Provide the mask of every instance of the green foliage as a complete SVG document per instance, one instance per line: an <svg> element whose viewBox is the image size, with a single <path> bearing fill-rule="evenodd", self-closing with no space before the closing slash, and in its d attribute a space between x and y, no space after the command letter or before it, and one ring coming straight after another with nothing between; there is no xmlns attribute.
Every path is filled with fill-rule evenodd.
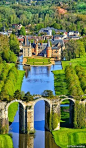
<svg viewBox="0 0 86 148"><path fill-rule="evenodd" d="M14 120L15 114L16 116L16 112L18 109L18 102L15 102L11 104L8 109L8 118L9 122L13 122Z"/></svg>
<svg viewBox="0 0 86 148"><path fill-rule="evenodd" d="M19 42L17 38L14 34L11 34L10 36L9 43L11 52L12 51L16 54L18 54L20 50L19 47ZM13 55L14 54L10 55L13 56ZM11 57L11 59L12 59L12 58Z"/></svg>
<svg viewBox="0 0 86 148"><path fill-rule="evenodd" d="M9 148L13 148L13 143L11 137L8 135L0 135L0 148L7 148L5 147Z"/></svg>
<svg viewBox="0 0 86 148"><path fill-rule="evenodd" d="M66 50L63 51L62 58L64 58L65 56L66 60L68 60L73 59L77 57L84 56L85 52L85 48L84 44L82 40L78 40L74 41L75 40L71 40L67 43L66 44Z"/></svg>
<svg viewBox="0 0 86 148"><path fill-rule="evenodd" d="M1 126L0 124L0 134L4 134L8 133L9 129L9 126L7 125ZM2 120L3 120L3 119L2 118Z"/></svg>
<svg viewBox="0 0 86 148"><path fill-rule="evenodd" d="M25 37L26 34L25 27L21 27L20 31L19 32L20 35L24 35Z"/></svg>
<svg viewBox="0 0 86 148"><path fill-rule="evenodd" d="M72 145L73 147L73 145L77 147L78 144L80 148L81 147L83 146L81 145L86 146L86 129L73 129L65 128L61 128L61 129L57 131L53 131L52 133L54 137L55 141L56 144L62 148L67 148L68 145Z"/></svg>
<svg viewBox="0 0 86 148"><path fill-rule="evenodd" d="M2 69L1 68L2 72L0 76L0 81L1 79L0 84L0 91L1 91L0 95L0 99L3 100L9 100L7 101L14 99L12 98L14 94L14 93L16 90L20 90L21 88L22 80L25 72L23 71L17 70L16 67L11 66L7 64L4 64L3 68Z"/></svg>
<svg viewBox="0 0 86 148"><path fill-rule="evenodd" d="M69 122L69 114L70 116L69 111L69 107L61 107L61 117L60 126L63 127L72 127L72 126Z"/></svg>
<svg viewBox="0 0 86 148"><path fill-rule="evenodd" d="M81 87L85 94L86 92L86 69L79 65L76 65L75 69L76 71L77 76L78 75L80 81Z"/></svg>
<svg viewBox="0 0 86 148"><path fill-rule="evenodd" d="M60 70L55 70L54 72L53 70L54 76L54 80L55 94L58 95L63 95L61 94L66 95L68 94L68 92L67 86L66 79L64 71Z"/></svg>
<svg viewBox="0 0 86 148"><path fill-rule="evenodd" d="M5 147L9 148L13 148L13 143L11 137L7 135L0 135L0 147L3 148L7 148Z"/></svg>
<svg viewBox="0 0 86 148"><path fill-rule="evenodd" d="M76 73L73 67L70 65L71 66L66 66L65 72L67 85L68 85L69 94L75 96L79 96L83 94L83 91L82 91L78 77L76 74Z"/></svg>
<svg viewBox="0 0 86 148"><path fill-rule="evenodd" d="M24 101L28 102L33 100L33 96L29 93L31 92L27 92L23 98L23 102Z"/></svg>
<svg viewBox="0 0 86 148"><path fill-rule="evenodd" d="M48 90L44 90L44 92L42 94L43 97L47 97L51 98L54 97L53 92L54 91Z"/></svg>
<svg viewBox="0 0 86 148"><path fill-rule="evenodd" d="M60 123L60 115L56 113L53 112L53 110L50 114L49 123L49 128L51 131L55 129L56 127L57 129L58 123Z"/></svg>
<svg viewBox="0 0 86 148"><path fill-rule="evenodd" d="M9 40L7 36L1 35L0 36L0 62L1 64L4 59L6 62L16 62L16 55L10 50L9 45Z"/></svg>
<svg viewBox="0 0 86 148"><path fill-rule="evenodd" d="M82 104L78 101L75 102L74 111L74 127L80 129L80 128L84 128L85 126L85 107L83 103Z"/></svg>

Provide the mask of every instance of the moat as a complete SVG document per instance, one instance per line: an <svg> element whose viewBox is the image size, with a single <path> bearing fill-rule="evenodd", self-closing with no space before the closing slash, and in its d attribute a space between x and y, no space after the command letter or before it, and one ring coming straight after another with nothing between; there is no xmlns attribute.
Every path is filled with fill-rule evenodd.
<svg viewBox="0 0 86 148"><path fill-rule="evenodd" d="M13 122L10 127L10 131L8 131L12 133L12 136L14 148L28 148L26 147L33 148L59 148L55 143L53 138L52 137L51 133L47 131L45 131L45 102L43 101L38 101L40 102L36 103L34 110L34 121L35 135L33 135L19 134L19 109L17 112ZM29 91L32 95L35 94L39 94L41 95L44 90L52 90L53 92L53 94L55 94L54 87L54 77L52 71L54 70L58 70L62 69L61 62L56 62L55 65L49 66L33 66L29 67L21 65L22 59L22 57L20 57L20 64L18 65L18 69L23 70L24 68L25 72L25 75L23 79L21 90L22 91L26 92L25 93Z"/></svg>

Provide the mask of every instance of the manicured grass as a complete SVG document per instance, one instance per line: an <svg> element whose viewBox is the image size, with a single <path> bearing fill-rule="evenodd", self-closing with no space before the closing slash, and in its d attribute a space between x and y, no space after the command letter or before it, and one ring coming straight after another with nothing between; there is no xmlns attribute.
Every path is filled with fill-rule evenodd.
<svg viewBox="0 0 86 148"><path fill-rule="evenodd" d="M46 65L50 64L50 58L38 57L34 58L28 58L27 60L27 64L32 65Z"/></svg>
<svg viewBox="0 0 86 148"><path fill-rule="evenodd" d="M61 122L60 120L61 127L71 127L71 126L69 122L69 106L67 107L61 107Z"/></svg>
<svg viewBox="0 0 86 148"><path fill-rule="evenodd" d="M86 147L86 129L76 129L64 128L59 129L61 130L56 131L52 131L53 137L54 135L55 143L62 148L67 148L68 145L76 146L77 145L84 145L82 146Z"/></svg>
<svg viewBox="0 0 86 148"><path fill-rule="evenodd" d="M8 135L0 135L0 148L13 148L13 143L11 137Z"/></svg>
<svg viewBox="0 0 86 148"><path fill-rule="evenodd" d="M64 68L68 65L72 65L74 67L78 64L82 66L86 67L86 52L85 55L82 57L74 59L72 59L69 61L62 61L62 66L64 71L66 69Z"/></svg>
<svg viewBox="0 0 86 148"><path fill-rule="evenodd" d="M18 77L17 82L15 88L15 92L17 90L21 90L22 81L25 73L25 71L19 70L18 71Z"/></svg>
<svg viewBox="0 0 86 148"><path fill-rule="evenodd" d="M16 116L16 112L18 109L18 102L15 102L11 104L8 109L8 116L9 122L13 122L14 120L15 114Z"/></svg>
<svg viewBox="0 0 86 148"><path fill-rule="evenodd" d="M54 75L54 83L55 91L56 95L67 95L68 93L68 91L66 81L65 74L63 70L55 70L57 71L53 71Z"/></svg>

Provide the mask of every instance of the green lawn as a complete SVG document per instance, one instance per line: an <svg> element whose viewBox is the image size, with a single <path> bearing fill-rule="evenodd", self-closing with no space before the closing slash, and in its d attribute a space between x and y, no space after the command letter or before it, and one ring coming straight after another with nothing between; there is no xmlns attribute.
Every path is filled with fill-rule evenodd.
<svg viewBox="0 0 86 148"><path fill-rule="evenodd" d="M84 67L86 67L86 52L85 55L82 57L74 59L72 59L69 61L62 61L62 66L64 71L66 69L64 68L68 65L73 65L74 67L78 64Z"/></svg>
<svg viewBox="0 0 86 148"><path fill-rule="evenodd" d="M27 64L32 65L46 65L50 64L50 58L46 58L42 57L40 58L28 58L27 63Z"/></svg>
<svg viewBox="0 0 86 148"><path fill-rule="evenodd" d="M9 122L13 122L14 120L15 114L16 116L16 112L18 109L18 102L15 102L11 104L8 109L8 116Z"/></svg>
<svg viewBox="0 0 86 148"><path fill-rule="evenodd" d="M61 107L61 115L60 126L63 127L73 127L73 125L69 123L69 118L70 114L69 111L69 107L68 106L66 107Z"/></svg>
<svg viewBox="0 0 86 148"><path fill-rule="evenodd" d="M21 90L22 81L25 73L25 71L19 70L18 71L18 78L15 88L15 92L17 90Z"/></svg>
<svg viewBox="0 0 86 148"><path fill-rule="evenodd" d="M13 143L11 137L8 135L0 135L0 148L13 148Z"/></svg>
<svg viewBox="0 0 86 148"><path fill-rule="evenodd" d="M65 128L61 128L61 129L57 131L53 131L52 133L55 140L55 143L62 148L67 148L68 145L76 146L77 145L84 145L86 148L86 129L73 129Z"/></svg>
<svg viewBox="0 0 86 148"><path fill-rule="evenodd" d="M57 71L53 71L54 75L54 83L55 91L56 95L67 95L68 93L68 91L66 81L65 74L63 70L55 70Z"/></svg>

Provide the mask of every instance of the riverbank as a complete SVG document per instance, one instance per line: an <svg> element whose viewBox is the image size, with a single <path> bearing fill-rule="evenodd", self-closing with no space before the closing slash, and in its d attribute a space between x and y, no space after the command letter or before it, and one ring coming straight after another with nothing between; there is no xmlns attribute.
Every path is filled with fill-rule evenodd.
<svg viewBox="0 0 86 148"><path fill-rule="evenodd" d="M18 70L18 77L17 82L15 88L15 92L17 90L21 90L21 87L23 79L25 73L26 72L22 70Z"/></svg>
<svg viewBox="0 0 86 148"><path fill-rule="evenodd" d="M13 144L12 139L9 135L1 135L0 133L0 148L13 148Z"/></svg>
<svg viewBox="0 0 86 148"><path fill-rule="evenodd" d="M73 146L75 147L77 145L84 147L86 147L86 129L77 129L63 128L59 129L61 130L56 131L52 131L53 136L56 144L62 148L67 148L67 147L72 145Z"/></svg>

